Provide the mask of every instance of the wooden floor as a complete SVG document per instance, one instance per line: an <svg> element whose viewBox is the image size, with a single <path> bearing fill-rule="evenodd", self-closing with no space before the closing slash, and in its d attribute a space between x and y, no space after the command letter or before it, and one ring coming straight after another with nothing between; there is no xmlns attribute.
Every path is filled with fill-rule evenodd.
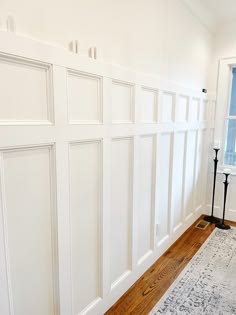
<svg viewBox="0 0 236 315"><path fill-rule="evenodd" d="M186 265L215 228L215 224L210 224L205 230L201 230L195 227L196 223L201 219L198 219L159 259L158 259L154 265L149 268L146 272L122 297L107 311L106 315L125 315L123 314L143 315L148 314ZM229 222L231 226L236 226L236 223Z"/></svg>

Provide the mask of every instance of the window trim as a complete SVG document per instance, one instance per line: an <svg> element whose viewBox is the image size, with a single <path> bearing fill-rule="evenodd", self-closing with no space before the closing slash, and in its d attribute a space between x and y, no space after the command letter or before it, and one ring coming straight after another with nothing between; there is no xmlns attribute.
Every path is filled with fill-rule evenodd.
<svg viewBox="0 0 236 315"><path fill-rule="evenodd" d="M231 94L232 79L233 77L232 72L232 68L236 67L236 57L232 57L226 58L220 60L219 64L218 77L217 87L216 108L215 122L214 137L214 141L221 141L221 148L219 156L219 171L221 171L226 167L232 169L232 172L236 174L236 166L224 164L224 160L227 132L227 123L229 119L235 119L236 121L236 116L230 116L229 114Z"/></svg>

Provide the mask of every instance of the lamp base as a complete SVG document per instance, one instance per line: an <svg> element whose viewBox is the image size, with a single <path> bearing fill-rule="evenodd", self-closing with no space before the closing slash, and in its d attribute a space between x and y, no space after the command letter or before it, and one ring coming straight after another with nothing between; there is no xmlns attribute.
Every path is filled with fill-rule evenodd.
<svg viewBox="0 0 236 315"><path fill-rule="evenodd" d="M227 225L223 223L220 223L216 224L216 227L223 230L227 230L231 229L231 226L229 225Z"/></svg>
<svg viewBox="0 0 236 315"><path fill-rule="evenodd" d="M209 216L205 216L204 219L205 221L216 224L219 223L220 223L220 219L211 215Z"/></svg>

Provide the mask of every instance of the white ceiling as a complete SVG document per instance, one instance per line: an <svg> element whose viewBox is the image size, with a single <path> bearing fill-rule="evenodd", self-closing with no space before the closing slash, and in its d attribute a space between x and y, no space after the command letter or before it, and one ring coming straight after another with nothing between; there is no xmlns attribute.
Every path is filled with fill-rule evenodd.
<svg viewBox="0 0 236 315"><path fill-rule="evenodd" d="M236 22L236 0L182 0L189 8L194 15L204 24L212 31L214 31L224 25L229 23Z"/></svg>
<svg viewBox="0 0 236 315"><path fill-rule="evenodd" d="M201 1L202 5L206 7L206 8L216 21L218 25L227 23L231 22L236 19L236 0L198 0Z"/></svg>

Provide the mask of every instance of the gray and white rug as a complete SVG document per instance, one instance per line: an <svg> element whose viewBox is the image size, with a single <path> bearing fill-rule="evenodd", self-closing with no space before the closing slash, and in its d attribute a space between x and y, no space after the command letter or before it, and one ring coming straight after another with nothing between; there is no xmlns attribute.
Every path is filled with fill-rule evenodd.
<svg viewBox="0 0 236 315"><path fill-rule="evenodd" d="M184 314L199 315L203 314L212 315L236 314L236 228L227 231L216 229L213 232L174 282L151 312L150 315L167 314L175 315L177 314L186 315Z"/></svg>

